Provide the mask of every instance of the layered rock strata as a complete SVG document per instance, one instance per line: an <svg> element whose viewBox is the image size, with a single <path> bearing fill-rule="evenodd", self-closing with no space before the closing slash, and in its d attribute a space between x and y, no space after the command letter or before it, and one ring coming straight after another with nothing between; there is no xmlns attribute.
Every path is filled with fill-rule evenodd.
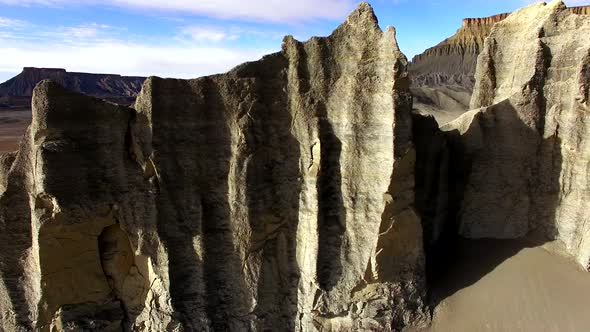
<svg viewBox="0 0 590 332"><path fill-rule="evenodd" d="M437 45L416 56L412 59L411 70L413 83L417 86L437 86L445 84L458 85L467 88L472 88L475 80L474 75L478 56L483 48L485 40L490 33L493 26L507 17L509 13L502 14L481 18L467 18L463 20L461 28L457 30L456 34Z"/></svg>
<svg viewBox="0 0 590 332"><path fill-rule="evenodd" d="M518 238L535 234L542 242L556 240L585 267L588 267L590 255L590 224L588 220L588 166L590 162L588 109L590 52L590 21L588 17L572 14L560 0L547 4L539 3L517 11L494 27L479 58L476 75L477 79L471 104L473 110L443 128L448 131L455 152L454 159L460 162L465 173L462 180L465 184L459 217L459 233L470 238Z"/></svg>
<svg viewBox="0 0 590 332"><path fill-rule="evenodd" d="M397 46L393 27L383 33L370 6L363 2L331 36L302 42L286 36L281 52L240 66L226 74L187 80L150 78L145 83L133 110L68 91L51 81L42 82L33 93L33 121L17 154L0 159L0 319L3 330L47 330L242 331L307 331L384 330L398 331L427 324L425 269L421 222L413 208L415 152L412 141L411 98L405 58Z"/></svg>
<svg viewBox="0 0 590 332"><path fill-rule="evenodd" d="M494 25L506 19L510 14L504 13L488 17L480 18L467 18L463 20L461 28L457 30L456 34L413 58L410 67L410 73L413 82L412 91L415 98L415 108L422 113L434 115L439 123L443 125L453 120L471 108L469 104L475 81L475 73L478 56L484 48L484 42L491 32ZM569 12L579 15L590 15L590 6L568 7Z"/></svg>
<svg viewBox="0 0 590 332"><path fill-rule="evenodd" d="M506 18L510 14L506 13L483 18L470 18L464 19L461 27L456 34L437 45L414 57L410 66L410 73L412 80L412 93L414 97L414 108L423 114L434 115L439 123L443 125L453 120L468 110L475 79L474 75L478 56L483 48L485 38L488 36L494 24Z"/></svg>

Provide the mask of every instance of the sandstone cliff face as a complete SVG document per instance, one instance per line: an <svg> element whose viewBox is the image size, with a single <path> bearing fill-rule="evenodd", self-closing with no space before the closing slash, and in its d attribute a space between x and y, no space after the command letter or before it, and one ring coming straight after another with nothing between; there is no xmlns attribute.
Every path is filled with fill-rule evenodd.
<svg viewBox="0 0 590 332"><path fill-rule="evenodd" d="M554 1L549 4L535 4L514 13L494 27L479 58L476 75L477 79L471 105L474 109L446 127L459 153L454 157L462 160L466 173L464 195L460 215L460 234L472 238L515 238L537 233L548 239L557 239L583 266L588 267L590 252L588 212L588 166L590 159L588 144L588 74L590 43L588 36L590 21L587 17L572 14L561 1Z"/></svg>
<svg viewBox="0 0 590 332"><path fill-rule="evenodd" d="M464 19L462 26L455 35L445 40L439 44L414 57L410 67L410 73L412 80L412 93L415 99L414 108L423 114L429 114L434 115L439 123L443 125L453 120L468 110L472 91L475 80L474 74L478 55L482 50L485 39L489 34L494 24L506 18L509 14L502 14L483 18L472 18Z"/></svg>
<svg viewBox="0 0 590 332"><path fill-rule="evenodd" d="M190 80L148 78L133 110L65 90L57 84L45 80L33 92L33 122L17 155L0 158L0 316L3 330L179 330L287 331L400 330L409 326L423 326L429 319L423 300L426 293L422 227L413 206L415 153L411 139L411 100L405 58L398 49L393 28L381 32L371 7L363 2L331 36L302 43L286 36L281 52L238 67L226 74Z"/></svg>
<svg viewBox="0 0 590 332"><path fill-rule="evenodd" d="M418 86L435 86L443 84L455 84L469 88L473 87L475 69L477 61L477 57L483 48L484 41L492 29L493 25L505 19L509 14L506 13L483 18L468 18L463 20L462 27L458 30L456 34L437 45L414 57L412 61L411 68L413 82Z"/></svg>
<svg viewBox="0 0 590 332"><path fill-rule="evenodd" d="M506 19L510 14L504 13L488 17L480 18L467 18L463 20L462 27L458 29L456 34L437 45L414 57L410 66L410 73L412 80L412 92L415 98L415 108L422 113L434 115L439 123L443 125L453 120L470 109L469 104L475 81L475 73L478 56L484 48L484 41L489 35L494 25ZM569 12L579 15L590 15L590 6L568 7Z"/></svg>

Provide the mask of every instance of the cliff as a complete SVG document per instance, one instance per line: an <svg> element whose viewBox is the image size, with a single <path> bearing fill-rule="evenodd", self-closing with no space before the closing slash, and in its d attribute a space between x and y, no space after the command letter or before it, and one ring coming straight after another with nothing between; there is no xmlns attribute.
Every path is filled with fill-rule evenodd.
<svg viewBox="0 0 590 332"><path fill-rule="evenodd" d="M590 230L588 222L588 186L590 154L588 138L588 111L590 51L590 21L588 17L572 14L561 1L554 1L549 4L539 3L517 11L495 26L485 43L477 65L475 86L471 106L473 110L444 127L449 133L454 151L453 159L465 171L460 182L465 184L459 215L459 233L468 238L517 238L534 236L541 242L554 241L587 269L590 262Z"/></svg>
<svg viewBox="0 0 590 332"><path fill-rule="evenodd" d="M550 256L542 247L575 259L579 266L590 270L589 175L590 17L571 13L560 0L528 6L495 24L479 56L470 111L440 129L434 118L413 113L407 60L398 48L393 27L382 32L371 7L364 2L329 36L300 42L287 35L279 52L236 67L228 73L189 80L147 78L132 109L69 90L55 82L44 80L33 90L33 118L18 152L0 155L0 331L420 331L431 322L431 312L439 313L433 328L443 330L534 330L549 319L558 331L587 326L587 275L559 256ZM443 301L455 293L464 301L479 292L474 288L458 292L484 279L485 293L461 308ZM548 313L548 299L569 286L559 302L562 311ZM449 276L461 282L438 293L438 282ZM528 247L537 248L509 264L499 268L499 261L515 256ZM467 270L456 269L456 256L471 255ZM519 276L518 303L506 282ZM507 315L490 315L499 307L527 309ZM562 278L559 272L544 279L538 275L556 269L573 278ZM534 292L543 306L528 303L527 292ZM583 298L578 310L571 310L574 295ZM454 314L454 328L439 312ZM488 239L475 246L463 239ZM474 309L483 318L467 318ZM503 296L508 304L488 299ZM551 293L541 287L548 282Z"/></svg>
<svg viewBox="0 0 590 332"><path fill-rule="evenodd" d="M70 90L105 99L125 99L132 103L134 99L140 91L145 78L141 77L129 77L117 75L103 74L95 74L68 72L63 69L39 68L25 67L21 73L15 77L1 84L0 85L0 97L28 97L32 96L33 90L36 85L43 80L50 79Z"/></svg>
<svg viewBox="0 0 590 332"><path fill-rule="evenodd" d="M4 330L33 329L163 330L268 331L366 330L395 331L428 323L421 221L413 209L415 153L411 139L411 99L405 59L397 47L394 28L382 32L370 6L363 2L331 36L302 43L286 36L280 52L240 66L226 74L187 80L148 78L132 110L66 90L56 83L43 81L33 91L33 121L16 156L1 163L0 179L8 179L0 199L0 312Z"/></svg>
<svg viewBox="0 0 590 332"><path fill-rule="evenodd" d="M468 88L472 88L474 81L474 75L477 58L483 47L484 41L489 34L494 24L503 20L510 14L508 13L501 14L482 18L469 18L463 19L461 28L457 30L456 34L435 46L416 56L412 59L411 68L412 77L414 85L419 86L423 85L430 86L436 86L449 83L459 85Z"/></svg>
<svg viewBox="0 0 590 332"><path fill-rule="evenodd" d="M492 30L493 26L507 18L511 13L505 13L482 18L469 18L463 19L462 25L456 34L413 58L410 67L410 75L412 79L412 92L415 97L415 108L425 114L431 114L435 116L440 124L444 124L455 119L469 109L469 102L475 81L475 72L478 56L483 49L485 40ZM568 7L569 12L579 15L590 15L590 6Z"/></svg>
<svg viewBox="0 0 590 332"><path fill-rule="evenodd" d="M478 55L483 50L484 42L495 24L502 21L508 17L510 12L482 18L467 18L463 19L461 28L457 30L456 34L413 58L410 67L413 81L415 85L437 86L441 84L452 83L472 88ZM568 7L569 12L579 15L590 15L590 6Z"/></svg>

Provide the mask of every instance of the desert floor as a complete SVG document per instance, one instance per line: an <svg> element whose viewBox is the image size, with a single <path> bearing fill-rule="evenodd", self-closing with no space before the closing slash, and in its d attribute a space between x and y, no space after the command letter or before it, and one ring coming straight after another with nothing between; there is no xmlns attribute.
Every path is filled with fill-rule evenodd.
<svg viewBox="0 0 590 332"><path fill-rule="evenodd" d="M31 120L31 111L27 109L19 110L8 110L0 109L0 153L9 152L18 150L19 143Z"/></svg>
<svg viewBox="0 0 590 332"><path fill-rule="evenodd" d="M577 264L565 257L551 253L545 249L550 243L543 246L529 247L522 241L504 240L463 240L458 249L458 258L450 267L449 271L435 287L433 296L439 303L435 310L433 325L427 332L476 332L483 331L496 332L511 331L542 332L546 331L569 332L587 331L590 324L590 274L582 270Z"/></svg>

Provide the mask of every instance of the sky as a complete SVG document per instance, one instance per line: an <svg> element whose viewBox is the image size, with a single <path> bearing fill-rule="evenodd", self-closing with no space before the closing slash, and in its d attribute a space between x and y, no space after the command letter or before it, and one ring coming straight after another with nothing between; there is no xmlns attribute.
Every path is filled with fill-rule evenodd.
<svg viewBox="0 0 590 332"><path fill-rule="evenodd" d="M69 71L100 73L113 73L134 76L152 76L190 78L227 71L238 64L259 59L262 55L279 51L283 36L290 35L303 41L313 36L328 36L356 6L357 1L345 0L64 0L0 0L0 83L20 73L23 67L40 67L63 68ZM396 27L398 43L408 59L454 34L464 17L482 17L515 10L532 2L528 0L371 0L372 5L383 29L390 25ZM565 2L569 6L590 4L590 0L570 0Z"/></svg>

